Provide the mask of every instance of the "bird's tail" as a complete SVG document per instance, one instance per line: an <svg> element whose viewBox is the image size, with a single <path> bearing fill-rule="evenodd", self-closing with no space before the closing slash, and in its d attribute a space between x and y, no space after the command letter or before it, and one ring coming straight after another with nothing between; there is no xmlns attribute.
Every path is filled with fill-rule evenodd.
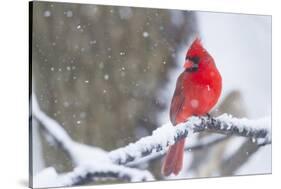
<svg viewBox="0 0 281 189"><path fill-rule="evenodd" d="M175 144L170 147L166 156L164 160L164 162L162 166L162 173L164 176L168 176L172 173L174 173L176 175L179 173L182 168L183 163L183 159L184 149L185 139L181 139Z"/></svg>

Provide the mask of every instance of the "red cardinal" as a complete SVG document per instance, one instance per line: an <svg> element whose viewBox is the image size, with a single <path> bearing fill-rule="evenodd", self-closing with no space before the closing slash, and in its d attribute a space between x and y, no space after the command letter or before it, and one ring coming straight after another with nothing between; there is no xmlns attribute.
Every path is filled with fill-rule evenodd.
<svg viewBox="0 0 281 189"><path fill-rule="evenodd" d="M212 57L203 47L200 40L197 37L188 50L186 55L184 67L185 69L180 75L177 80L176 88L171 102L170 115L170 119L173 125L175 126L180 123L185 122L189 117L194 115L198 116L207 114L217 102L219 97L221 93L222 85L222 81L221 76L219 72L216 67L215 63ZM175 144L170 147L164 161L162 168L162 172L165 177L173 173L176 175L179 173L182 168L184 151L185 139L181 139Z"/></svg>

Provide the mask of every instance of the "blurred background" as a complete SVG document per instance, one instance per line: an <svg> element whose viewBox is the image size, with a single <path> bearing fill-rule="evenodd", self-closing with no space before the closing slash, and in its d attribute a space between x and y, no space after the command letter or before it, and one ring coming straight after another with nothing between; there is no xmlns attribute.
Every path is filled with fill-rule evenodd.
<svg viewBox="0 0 281 189"><path fill-rule="evenodd" d="M218 104L210 114L219 115L223 113L230 113L237 117L258 118L271 115L271 16L265 16L156 9L61 3L35 2L33 10L32 57L32 89L38 99L41 109L52 118L58 121L75 141L101 148L108 151L124 146L144 136L150 135L153 130L169 121L169 108L177 77L183 70L182 66L185 53L192 41L198 35L201 39L203 44L214 58L223 78L223 92ZM184 164L184 169L180 175L167 178L187 178L252 174L271 173L271 145L258 148L253 141L238 137L232 137L214 146L198 151L186 152ZM32 142L33 154L33 174L37 173L44 168L52 166L59 172L71 171L74 167L67 155L59 148L54 147L40 129L40 125L33 124ZM161 159L157 159L139 167L150 170L157 179L163 179L160 173ZM207 134L198 134L186 140L191 143L196 143Z"/></svg>

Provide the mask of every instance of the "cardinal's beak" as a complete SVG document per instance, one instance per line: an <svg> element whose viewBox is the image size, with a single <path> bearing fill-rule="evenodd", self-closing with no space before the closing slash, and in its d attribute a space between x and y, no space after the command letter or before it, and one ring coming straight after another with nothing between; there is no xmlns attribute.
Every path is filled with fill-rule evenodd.
<svg viewBox="0 0 281 189"><path fill-rule="evenodd" d="M188 58L185 62L184 67L186 69L190 69L194 67L194 63L190 60Z"/></svg>

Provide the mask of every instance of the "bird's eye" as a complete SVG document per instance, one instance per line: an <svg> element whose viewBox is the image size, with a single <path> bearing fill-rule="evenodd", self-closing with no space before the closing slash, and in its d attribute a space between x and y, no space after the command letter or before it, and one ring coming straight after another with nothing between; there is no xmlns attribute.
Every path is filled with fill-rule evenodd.
<svg viewBox="0 0 281 189"><path fill-rule="evenodd" d="M192 60L194 64L199 64L200 58L197 56L193 56L195 57L192 57L191 62Z"/></svg>

